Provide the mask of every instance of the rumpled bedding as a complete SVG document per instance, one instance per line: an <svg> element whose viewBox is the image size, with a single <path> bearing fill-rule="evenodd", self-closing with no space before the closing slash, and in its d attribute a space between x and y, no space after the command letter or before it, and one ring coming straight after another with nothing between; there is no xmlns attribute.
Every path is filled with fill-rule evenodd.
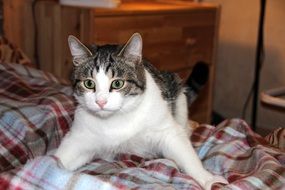
<svg viewBox="0 0 285 190"><path fill-rule="evenodd" d="M52 153L68 130L73 118L74 110L76 105L71 93L71 88L49 74L35 69L13 64L0 64L0 189L26 190L39 189L55 190L64 189L78 189L83 190L96 189L177 189L181 190L196 189L202 189L197 182L187 175L180 171L175 162L164 158L148 159L142 158L135 155L121 154L112 162L100 159L96 159L74 172L67 171L62 166L60 162ZM202 125L194 129L190 139L199 156L203 162L204 167L214 174L224 176L230 184L215 184L213 189L285 189L285 151L269 143L276 141L273 134L266 139L254 133L245 121L238 119L229 119L216 126Z"/></svg>
<svg viewBox="0 0 285 190"><path fill-rule="evenodd" d="M47 153L47 151L51 150L57 147L62 137L68 130L73 118L75 104L72 98L72 92L70 86L65 85L52 75L35 69L17 64L0 64L0 140L1 144L0 149L0 171L3 172L25 164L28 160Z"/></svg>

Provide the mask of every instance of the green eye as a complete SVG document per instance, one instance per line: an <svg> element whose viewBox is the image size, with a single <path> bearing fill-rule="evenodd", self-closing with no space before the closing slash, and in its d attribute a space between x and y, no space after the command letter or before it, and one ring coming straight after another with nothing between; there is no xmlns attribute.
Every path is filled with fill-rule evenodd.
<svg viewBox="0 0 285 190"><path fill-rule="evenodd" d="M111 85L111 88L114 89L119 89L123 87L124 85L124 81L122 80L114 80Z"/></svg>
<svg viewBox="0 0 285 190"><path fill-rule="evenodd" d="M95 89L95 82L89 79L88 79L84 81L84 86L88 89Z"/></svg>

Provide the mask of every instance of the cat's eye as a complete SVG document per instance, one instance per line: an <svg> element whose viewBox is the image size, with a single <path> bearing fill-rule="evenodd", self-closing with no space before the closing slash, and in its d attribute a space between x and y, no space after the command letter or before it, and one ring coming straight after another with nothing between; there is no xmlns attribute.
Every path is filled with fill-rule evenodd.
<svg viewBox="0 0 285 190"><path fill-rule="evenodd" d="M122 80L114 80L111 85L111 88L114 89L119 89L123 87L124 85L124 81Z"/></svg>
<svg viewBox="0 0 285 190"><path fill-rule="evenodd" d="M88 89L95 89L95 82L92 80L88 79L84 81L84 86Z"/></svg>

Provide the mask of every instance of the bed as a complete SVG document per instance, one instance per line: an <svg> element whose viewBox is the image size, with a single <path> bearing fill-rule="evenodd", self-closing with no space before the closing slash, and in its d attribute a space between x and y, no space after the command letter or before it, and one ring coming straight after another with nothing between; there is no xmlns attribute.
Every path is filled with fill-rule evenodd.
<svg viewBox="0 0 285 190"><path fill-rule="evenodd" d="M163 158L147 159L134 155L123 154L117 156L115 160L111 162L104 160L96 159L74 172L65 170L58 159L51 154L59 145L61 140L68 130L72 121L76 104L72 96L72 90L69 85L50 74L36 69L27 64L4 63L0 64L0 189L15 189L19 190L44 189L52 190L65 189L108 189L112 190L119 189L177 189L182 190L195 189L201 189L197 182L180 171L175 162ZM229 185L215 184L213 189L285 189L285 163L284 138L285 133L283 128L274 131L264 138L253 132L248 124L240 119L228 119L216 126L202 124L195 128L189 138L202 161L205 168L215 174L224 176L229 181Z"/></svg>

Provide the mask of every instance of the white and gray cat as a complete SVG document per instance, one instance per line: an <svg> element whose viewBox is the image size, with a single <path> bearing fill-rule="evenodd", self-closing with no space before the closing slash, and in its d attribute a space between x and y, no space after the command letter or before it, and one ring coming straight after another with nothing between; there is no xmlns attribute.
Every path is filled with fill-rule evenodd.
<svg viewBox="0 0 285 190"><path fill-rule="evenodd" d="M74 71L73 69L72 79L74 87L74 94L79 104L75 112L75 117L71 129L65 137L55 154L60 160L65 168L69 170L75 170L80 167L89 162L94 158L113 159L116 154L121 153L127 153L134 154L144 157L156 157L161 155L166 158L174 160L183 171L191 176L200 183L203 188L210 189L212 184L216 182L228 183L223 177L213 175L203 168L202 164L192 146L189 140L189 131L186 94L180 79L174 74L158 71L142 57L142 39L139 33L135 33L124 46L115 45L91 46L89 49L80 42L77 38L70 36L68 40L71 53L73 57Z"/></svg>

